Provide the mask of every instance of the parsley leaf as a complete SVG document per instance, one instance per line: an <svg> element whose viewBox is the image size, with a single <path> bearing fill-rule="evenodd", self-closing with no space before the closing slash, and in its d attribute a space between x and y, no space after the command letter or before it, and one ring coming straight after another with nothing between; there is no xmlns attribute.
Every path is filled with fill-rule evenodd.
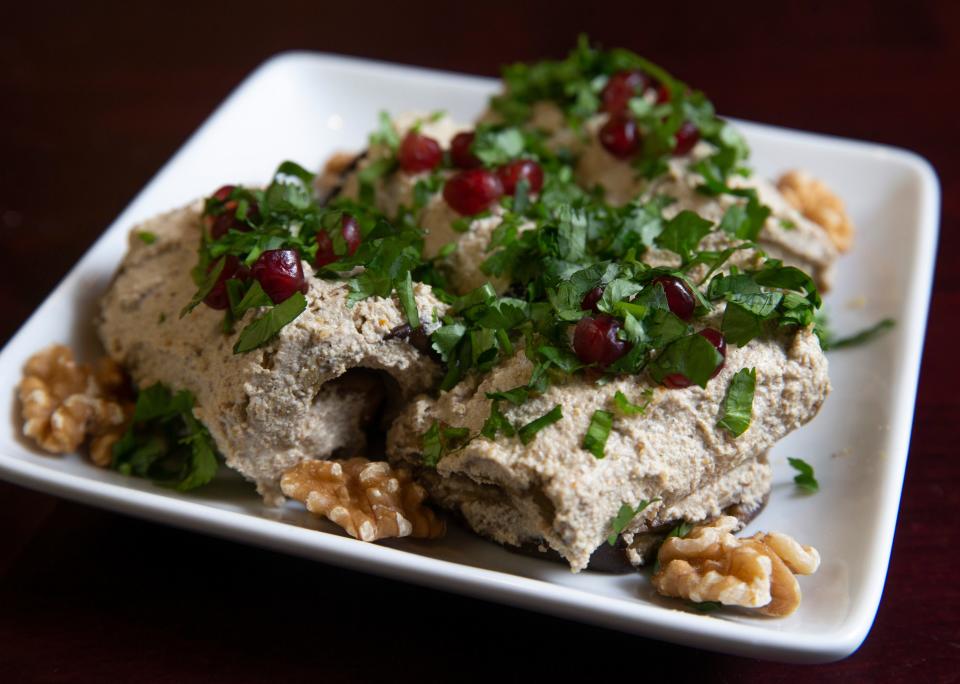
<svg viewBox="0 0 960 684"><path fill-rule="evenodd" d="M551 411L519 428L518 435L521 441L524 445L528 444L534 440L538 432L562 419L562 412L561 407L558 403Z"/></svg>
<svg viewBox="0 0 960 684"><path fill-rule="evenodd" d="M582 444L583 448L590 452L598 459L604 458L604 451L612 426L613 418L613 414L607 411L601 410L596 410L593 414Z"/></svg>
<svg viewBox="0 0 960 684"><path fill-rule="evenodd" d="M305 297L299 290L286 300L268 310L249 324L241 331L233 350L235 354L246 353L262 346L274 338L284 326L296 319L307 308L307 302Z"/></svg>
<svg viewBox="0 0 960 684"><path fill-rule="evenodd" d="M747 369L745 368L738 371L733 377L728 388L723 404L723 416L718 422L718 426L725 428L735 437L739 437L749 428L752 418L752 410L756 381L756 368Z"/></svg>
<svg viewBox="0 0 960 684"><path fill-rule="evenodd" d="M611 523L612 532L607 539L609 546L615 546L618 537L628 525L635 517L652 503L659 501L659 498L655 498L649 501L645 500L641 500L635 509L626 503L622 504L617 514Z"/></svg>
<svg viewBox="0 0 960 684"><path fill-rule="evenodd" d="M643 415L650 404L652 400L652 391L648 390L645 394L646 401L640 405L631 403L628 399L619 389L614 396L614 402L617 409L622 415Z"/></svg>
<svg viewBox="0 0 960 684"><path fill-rule="evenodd" d="M701 335L695 333L671 342L650 364L650 373L654 380L661 383L665 377L676 373L684 376L694 384L704 388L723 358L711 342Z"/></svg>
<svg viewBox="0 0 960 684"><path fill-rule="evenodd" d="M661 247L676 253L681 256L682 261L685 265L692 260L694 252L702 239L711 231L713 224L692 211L684 210L667 222L660 234L656 239L656 243Z"/></svg>
<svg viewBox="0 0 960 684"><path fill-rule="evenodd" d="M788 462L799 473L794 477L794 481L799 488L809 493L813 493L819 491L819 484L815 477L813 467L802 459L798 458L788 458Z"/></svg>
<svg viewBox="0 0 960 684"><path fill-rule="evenodd" d="M214 478L219 466L215 445L208 431L193 415L194 396L185 389L174 394L158 383L139 392L131 424L113 449L112 468L124 474L148 478L162 485L185 491L204 485Z"/></svg>

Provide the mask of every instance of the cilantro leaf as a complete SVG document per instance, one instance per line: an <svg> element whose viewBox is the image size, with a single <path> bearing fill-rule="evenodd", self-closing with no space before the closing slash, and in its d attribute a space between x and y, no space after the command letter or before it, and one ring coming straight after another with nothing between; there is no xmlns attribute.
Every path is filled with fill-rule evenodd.
<svg viewBox="0 0 960 684"><path fill-rule="evenodd" d="M225 266L226 257L221 257L205 275L192 299L180 312L181 319L189 313L207 297L213 289L217 282Z"/></svg>
<svg viewBox="0 0 960 684"><path fill-rule="evenodd" d="M235 304L231 303L231 310L234 316L239 320L249 309L263 306L273 306L273 302L263 289L258 280L253 280L252 284L240 300ZM228 287L237 281L232 279L228 282Z"/></svg>
<svg viewBox="0 0 960 684"><path fill-rule="evenodd" d="M892 319L886 318L871 326L849 336L841 338L836 338L828 331L822 327L818 327L817 332L820 337L821 348L826 351L862 345L870 341L884 332L894 327L896 322Z"/></svg>
<svg viewBox="0 0 960 684"><path fill-rule="evenodd" d="M612 427L613 414L603 410L596 410L593 414L582 444L582 447L599 459L604 458L604 449Z"/></svg>
<svg viewBox="0 0 960 684"><path fill-rule="evenodd" d="M490 413L481 430L481 434L492 441L500 431L508 437L512 437L516 434L516 430L504 414L499 410L499 401L492 401L491 406Z"/></svg>
<svg viewBox="0 0 960 684"><path fill-rule="evenodd" d="M630 402L626 395L622 392L618 390L614 396L614 402L617 409L620 413L627 416L634 415L643 415L651 403L652 391L648 390L645 394L646 401L640 405Z"/></svg>
<svg viewBox="0 0 960 684"><path fill-rule="evenodd" d="M684 265L693 259L693 253L697 248L701 240L711 231L713 224L692 211L684 210L667 222L660 234L656 239L656 244L681 256Z"/></svg>
<svg viewBox="0 0 960 684"><path fill-rule="evenodd" d="M461 448L470 441L470 433L467 427L453 427L439 421L434 421L428 429L422 436L422 443L421 455L423 464L429 467L436 467L440 460L451 451Z"/></svg>
<svg viewBox="0 0 960 684"><path fill-rule="evenodd" d="M396 286L397 295L402 309L411 328L415 329L420 327L420 321L415 298L413 291L413 284L411 272L407 271L404 278L400 279Z"/></svg>
<svg viewBox="0 0 960 684"><path fill-rule="evenodd" d="M611 523L612 532L607 539L609 546L615 546L618 537L635 517L652 503L660 500L659 498L655 498L649 501L645 500L641 500L635 509L626 503L622 504L617 514Z"/></svg>
<svg viewBox="0 0 960 684"><path fill-rule="evenodd" d="M552 410L545 414L524 425L518 429L518 435L522 443L526 445L534 440L538 432L552 424L561 420L563 416L561 407L558 403Z"/></svg>
<svg viewBox="0 0 960 684"><path fill-rule="evenodd" d="M148 231L138 231L137 236L145 245L150 245L156 242L157 237L155 233Z"/></svg>
<svg viewBox="0 0 960 684"><path fill-rule="evenodd" d="M171 486L183 492L207 484L216 474L219 464L215 445L208 431L193 415L194 396L185 390L172 394L169 389L158 383L139 391L131 424L113 449L112 468L124 474L148 478L164 486Z"/></svg>
<svg viewBox="0 0 960 684"><path fill-rule="evenodd" d="M504 164L517 158L523 153L525 146L524 135L516 128L509 128L499 129L495 127L480 125L476 129L471 151L485 166L495 166Z"/></svg>
<svg viewBox="0 0 960 684"><path fill-rule="evenodd" d="M704 337L695 333L679 339L667 346L649 365L652 378L660 384L667 375L680 374L695 384L705 388L708 381L723 359L715 347Z"/></svg>
<svg viewBox="0 0 960 684"><path fill-rule="evenodd" d="M752 408L756 383L756 368L747 369L745 368L738 371L732 378L723 403L723 416L718 422L718 426L725 428L735 437L739 437L749 428L752 418Z"/></svg>
<svg viewBox="0 0 960 684"><path fill-rule="evenodd" d="M305 297L299 290L286 300L268 310L249 324L241 331L233 350L235 354L246 353L262 346L274 338L284 326L296 319L307 308L307 302Z"/></svg>
<svg viewBox="0 0 960 684"><path fill-rule="evenodd" d="M798 471L798 474L794 477L794 481L799 488L809 493L813 493L819 491L819 484L815 477L813 467L802 459L788 457L788 461L791 467Z"/></svg>

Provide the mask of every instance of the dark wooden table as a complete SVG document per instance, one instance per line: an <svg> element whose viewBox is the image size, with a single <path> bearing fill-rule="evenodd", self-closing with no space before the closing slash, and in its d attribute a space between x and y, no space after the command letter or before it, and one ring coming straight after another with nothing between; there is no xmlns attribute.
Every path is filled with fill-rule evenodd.
<svg viewBox="0 0 960 684"><path fill-rule="evenodd" d="M610 675L727 681L957 681L960 670L960 536L956 524L960 495L958 367L955 315L960 308L960 134L960 5L952 2L870 3L634 3L627 8L568 9L561 3L473 3L457 9L409 4L274 2L237 2L216 10L197 3L98 3L99 10L79 9L81 3L18 3L0 15L0 220L3 255L0 271L0 339L7 339L111 220L233 87L264 58L287 48L315 49L490 75L505 61L562 55L582 30L608 45L624 45L654 58L710 93L723 114L908 147L931 160L940 175L944 197L939 259L910 457L889 577L875 626L860 651L843 662L812 668L792 667L696 651L362 575L107 513L0 483L0 682L19 681L364 681L541 680Z"/></svg>

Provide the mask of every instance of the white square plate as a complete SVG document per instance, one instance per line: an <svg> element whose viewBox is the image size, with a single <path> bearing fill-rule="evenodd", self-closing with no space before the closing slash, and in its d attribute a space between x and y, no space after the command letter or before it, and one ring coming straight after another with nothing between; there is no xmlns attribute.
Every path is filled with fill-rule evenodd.
<svg viewBox="0 0 960 684"><path fill-rule="evenodd" d="M381 108L391 112L446 110L457 120L472 121L498 84L491 80L310 53L288 53L271 59L250 76L164 167L97 242L2 351L0 369L0 411L11 417L0 430L0 477L86 503L353 568L663 639L742 655L799 662L817 662L845 657L859 646L872 624L886 574L907 454L936 243L940 189L930 164L908 151L745 123L740 124L754 151L755 168L770 177L795 166L822 178L843 197L859 229L854 250L840 261L835 289L826 300L833 324L840 331L853 331L889 315L897 319L896 329L868 346L830 354L833 392L819 418L774 448L775 483L769 506L749 528L781 530L819 548L825 561L817 575L800 579L805 598L797 614L779 621L725 611L706 616L676 609L680 604L656 597L644 575L572 574L561 565L514 554L454 527L446 538L433 544L406 540L377 545L351 540L293 507L272 511L261 505L251 486L228 473L195 494L181 494L93 467L78 456L48 457L29 449L19 437L14 389L27 356L53 342L65 342L90 359L98 353L90 322L96 303L124 252L127 232L135 223L207 193L224 182L265 182L280 161L289 158L316 169L335 150L362 148ZM785 457L799 456L814 464L822 491L810 497L796 492Z"/></svg>

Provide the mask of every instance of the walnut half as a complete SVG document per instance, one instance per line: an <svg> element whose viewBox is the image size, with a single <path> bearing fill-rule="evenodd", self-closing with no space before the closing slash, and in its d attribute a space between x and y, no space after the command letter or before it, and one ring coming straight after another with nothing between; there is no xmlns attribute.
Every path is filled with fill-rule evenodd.
<svg viewBox="0 0 960 684"><path fill-rule="evenodd" d="M794 170L786 173L778 180L777 187L789 204L806 217L824 228L837 249L845 253L852 245L855 229L842 200L823 183L804 172Z"/></svg>
<svg viewBox="0 0 960 684"><path fill-rule="evenodd" d="M787 535L780 533L759 533L749 538L737 538L731 533L740 525L736 518L724 516L710 523L696 527L685 537L671 537L664 542L659 551L660 569L651 580L660 594L688 599L698 602L715 601L724 604L758 609L762 614L779 617L793 613L800 604L801 592L794 574L812 574L819 567L820 557L815 548L801 545Z"/></svg>
<svg viewBox="0 0 960 684"><path fill-rule="evenodd" d="M444 535L445 525L431 510L422 504L427 494L412 478L408 470L394 469L386 462L372 462L360 456L343 461L304 461L283 474L280 487L286 496L303 502L310 512L327 517L353 537L367 542L390 537L404 537L435 538Z"/></svg>
<svg viewBox="0 0 960 684"><path fill-rule="evenodd" d="M77 364L70 349L62 345L54 345L33 355L25 364L23 377L18 390L24 435L34 441L45 451L58 454L76 451L89 437L91 458L97 466L110 466L113 445L123 433L132 414L132 403L122 398L127 384L122 369L109 358L101 359L94 368L84 364Z"/></svg>

